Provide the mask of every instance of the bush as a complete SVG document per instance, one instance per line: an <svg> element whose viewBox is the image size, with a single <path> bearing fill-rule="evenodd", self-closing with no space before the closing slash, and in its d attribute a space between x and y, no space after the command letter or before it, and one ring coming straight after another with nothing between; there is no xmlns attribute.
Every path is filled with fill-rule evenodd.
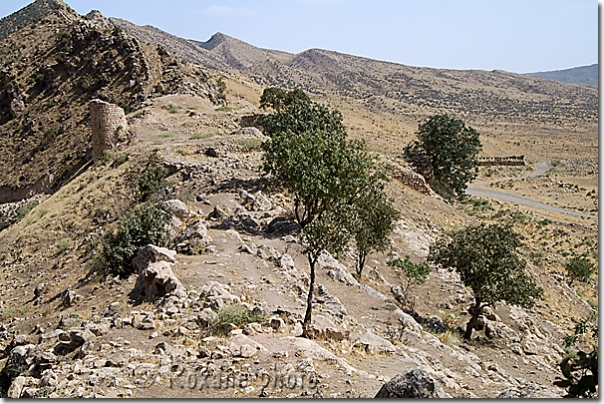
<svg viewBox="0 0 604 404"><path fill-rule="evenodd" d="M569 286L572 286L572 283L576 280L585 283L589 283L593 274L594 274L596 270L596 266L584 256L578 256L570 259L565 265L566 269L569 279Z"/></svg>
<svg viewBox="0 0 604 404"><path fill-rule="evenodd" d="M387 263L389 266L394 268L396 276L399 280L402 293L401 299L402 298L401 304L406 307L410 307L411 303L410 297L410 293L414 286L422 284L426 281L427 277L430 272L430 268L427 263L415 264L411 261L409 256L407 255L404 260L397 258L391 260Z"/></svg>
<svg viewBox="0 0 604 404"><path fill-rule="evenodd" d="M162 158L157 153L153 153L149 158L145 168L141 173L138 179L138 188L141 201L147 201L155 194L164 183L164 181L168 174L168 170L164 167Z"/></svg>
<svg viewBox="0 0 604 404"><path fill-rule="evenodd" d="M241 304L233 304L222 309L217 313L218 319L217 321L219 326L226 326L232 323L239 327L243 326L243 325L255 322L260 322L267 317L267 313L259 310L250 310L245 306Z"/></svg>
<svg viewBox="0 0 604 404"><path fill-rule="evenodd" d="M108 232L102 239L102 250L99 263L106 273L116 275L126 279L133 271L132 262L139 248L149 244L164 246L168 235L166 225L170 216L160 204L147 203L129 211L120 222L116 232Z"/></svg>
<svg viewBox="0 0 604 404"><path fill-rule="evenodd" d="M35 208L38 204L37 202L32 202L28 204L20 207L16 210L16 211L18 219L20 220L26 216L29 212Z"/></svg>

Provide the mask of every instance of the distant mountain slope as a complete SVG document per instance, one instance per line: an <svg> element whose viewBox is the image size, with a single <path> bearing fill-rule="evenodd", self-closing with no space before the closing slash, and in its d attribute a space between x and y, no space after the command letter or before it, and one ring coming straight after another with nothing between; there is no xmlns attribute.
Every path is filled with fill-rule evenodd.
<svg viewBox="0 0 604 404"><path fill-rule="evenodd" d="M583 66L569 69L544 72L529 73L525 75L544 78L572 84L585 84L598 87L598 64L594 64L589 66Z"/></svg>
<svg viewBox="0 0 604 404"><path fill-rule="evenodd" d="M296 54L259 48L221 33L216 34L206 42L182 39L150 26L140 27L123 20L111 19L113 23L141 41L161 44L175 56L219 70L239 73L264 86L278 86L286 88L300 88L311 93L328 96L335 95L362 101L369 108L386 112L406 114L416 120L431 114L445 112L491 120L523 122L527 124L542 123L556 124L560 119L573 120L579 115L587 122L597 122L598 98L597 88L592 90L531 76L500 71L454 70L415 67L369 59L320 49L312 49Z"/></svg>

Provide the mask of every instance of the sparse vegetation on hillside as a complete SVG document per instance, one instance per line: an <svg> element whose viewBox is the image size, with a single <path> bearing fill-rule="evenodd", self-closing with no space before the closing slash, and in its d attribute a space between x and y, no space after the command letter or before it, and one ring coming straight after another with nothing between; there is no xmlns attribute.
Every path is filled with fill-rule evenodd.
<svg viewBox="0 0 604 404"><path fill-rule="evenodd" d="M596 271L596 267L587 257L583 256L578 256L570 259L565 265L568 276L568 283L570 287L575 280L586 283L591 282L593 276Z"/></svg>

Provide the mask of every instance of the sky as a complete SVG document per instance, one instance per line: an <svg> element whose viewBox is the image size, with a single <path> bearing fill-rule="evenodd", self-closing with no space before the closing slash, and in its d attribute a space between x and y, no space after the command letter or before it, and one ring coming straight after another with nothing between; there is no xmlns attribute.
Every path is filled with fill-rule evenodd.
<svg viewBox="0 0 604 404"><path fill-rule="evenodd" d="M119 17L139 25L152 25L179 37L205 41L218 31L259 47L297 53L314 47L413 66L453 69L502 70L518 73L558 70L598 63L598 15L602 0L534 0L301 0L64 0L79 13L84 15L95 8L107 17ZM0 0L0 16L5 16L29 4L32 0Z"/></svg>

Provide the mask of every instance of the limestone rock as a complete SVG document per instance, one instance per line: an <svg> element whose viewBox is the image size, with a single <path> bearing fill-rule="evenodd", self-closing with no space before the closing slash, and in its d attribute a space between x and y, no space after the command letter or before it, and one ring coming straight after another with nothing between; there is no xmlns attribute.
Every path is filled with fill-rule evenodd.
<svg viewBox="0 0 604 404"><path fill-rule="evenodd" d="M371 354L375 354L385 352L393 352L396 350L393 344L384 338L381 337L368 330L365 333L358 336L355 339L354 345L363 347L366 352Z"/></svg>
<svg viewBox="0 0 604 404"><path fill-rule="evenodd" d="M174 215L180 219L185 220L189 219L191 214L187 207L185 203L177 199L172 199L174 200L169 200L164 202L164 206L171 211Z"/></svg>
<svg viewBox="0 0 604 404"><path fill-rule="evenodd" d="M7 398L20 398L25 384L26 379L22 376L17 376L12 382L8 390L7 394Z"/></svg>
<svg viewBox="0 0 604 404"><path fill-rule="evenodd" d="M196 220L188 225L185 229L178 233L171 243L178 252L191 255L209 245L212 243L212 238L207 233L207 228L204 220Z"/></svg>
<svg viewBox="0 0 604 404"><path fill-rule="evenodd" d="M442 388L440 385L429 373L422 369L412 369L405 373L398 374L389 381L385 383L374 398L451 398Z"/></svg>
<svg viewBox="0 0 604 404"><path fill-rule="evenodd" d="M134 288L130 295L132 299L139 301L147 299L152 300L158 297L162 297L168 293L175 295L187 296L183 284L173 274L170 263L175 262L176 251L151 245L148 245L139 249L136 256L133 261L133 264L138 271L138 277Z"/></svg>

